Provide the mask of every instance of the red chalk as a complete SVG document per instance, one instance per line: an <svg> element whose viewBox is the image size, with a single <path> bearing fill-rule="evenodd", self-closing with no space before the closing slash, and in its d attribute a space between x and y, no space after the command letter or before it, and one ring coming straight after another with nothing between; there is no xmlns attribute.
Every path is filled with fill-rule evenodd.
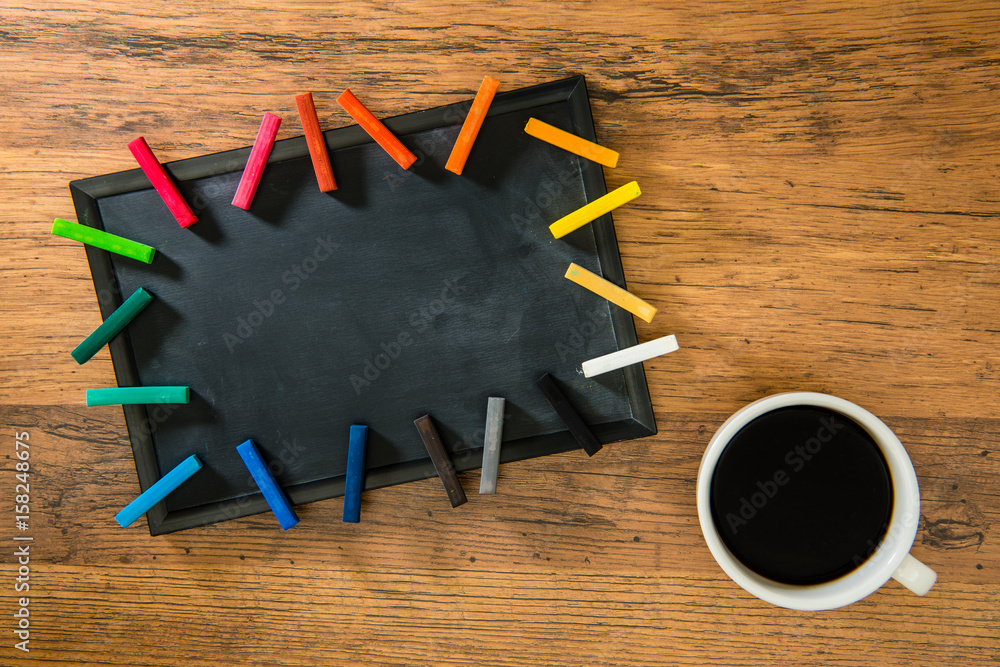
<svg viewBox="0 0 1000 667"><path fill-rule="evenodd" d="M348 89L343 92L336 100L367 133L404 169L408 169L417 159L384 124L375 117Z"/></svg>
<svg viewBox="0 0 1000 667"><path fill-rule="evenodd" d="M324 136L320 128L316 111L311 93L303 93L295 97L296 102L320 191L325 192L336 190L337 186L333 173Z"/></svg>
<svg viewBox="0 0 1000 667"><path fill-rule="evenodd" d="M233 205L245 210L249 210L270 154L282 119L273 113L265 113L235 195L232 201Z"/></svg>
<svg viewBox="0 0 1000 667"><path fill-rule="evenodd" d="M127 145L143 171L178 222L180 226L186 228L198 221L197 217L184 199L173 181L166 172L153 153L144 138L140 136Z"/></svg>

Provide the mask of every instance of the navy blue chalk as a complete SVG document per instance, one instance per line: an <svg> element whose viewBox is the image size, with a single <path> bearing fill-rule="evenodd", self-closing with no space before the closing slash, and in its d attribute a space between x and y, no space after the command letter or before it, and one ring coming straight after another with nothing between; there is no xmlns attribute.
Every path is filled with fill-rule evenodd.
<svg viewBox="0 0 1000 667"><path fill-rule="evenodd" d="M115 517L116 521L123 527L127 527L157 504L203 467L203 464L196 455L191 455L175 467L123 509Z"/></svg>
<svg viewBox="0 0 1000 667"><path fill-rule="evenodd" d="M266 501L278 520L283 530L287 530L296 525L299 520L286 495L278 485L274 477L264 462L252 440L247 440L236 448L261 491Z"/></svg>
<svg viewBox="0 0 1000 667"><path fill-rule="evenodd" d="M368 427L364 425L351 425L350 434L345 489L343 515L343 522L360 523L360 502L364 483L366 444Z"/></svg>

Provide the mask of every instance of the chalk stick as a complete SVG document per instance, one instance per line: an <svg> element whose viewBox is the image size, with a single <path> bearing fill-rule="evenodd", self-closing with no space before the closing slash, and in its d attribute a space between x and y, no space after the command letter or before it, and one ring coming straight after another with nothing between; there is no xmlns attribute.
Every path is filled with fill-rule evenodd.
<svg viewBox="0 0 1000 667"><path fill-rule="evenodd" d="M634 199L640 195L641 191L636 181L632 181L593 201L551 224L549 228L555 238L560 238L610 212L616 208Z"/></svg>
<svg viewBox="0 0 1000 667"><path fill-rule="evenodd" d="M312 95L311 93L303 93L295 97L307 144L320 191L327 192L337 190L337 185L333 173L325 139L319 123Z"/></svg>
<svg viewBox="0 0 1000 667"><path fill-rule="evenodd" d="M142 386L140 387L129 387L107 388L87 390L86 395L86 406L120 405L133 404L189 404L190 396L189 386Z"/></svg>
<svg viewBox="0 0 1000 667"><path fill-rule="evenodd" d="M585 377L592 377L651 359L675 351L679 349L675 335L669 335L598 357L582 363L582 369Z"/></svg>
<svg viewBox="0 0 1000 667"><path fill-rule="evenodd" d="M153 259L156 251L153 247L134 241L88 226L71 222L55 217L51 232L52 234L73 240L114 253L149 264Z"/></svg>
<svg viewBox="0 0 1000 667"><path fill-rule="evenodd" d="M179 191L176 185L152 152L144 137L140 136L127 145L145 174L181 227L187 228L199 220Z"/></svg>
<svg viewBox="0 0 1000 667"><path fill-rule="evenodd" d="M572 262L565 273L566 278L616 305L625 309L647 322L651 321L657 312L656 308L636 296L605 279Z"/></svg>
<svg viewBox="0 0 1000 667"><path fill-rule="evenodd" d="M342 522L358 523L360 519L360 503L364 483L366 446L368 427L364 425L351 425L350 430Z"/></svg>
<svg viewBox="0 0 1000 667"><path fill-rule="evenodd" d="M299 519L287 497L278 484L267 465L263 460L253 441L249 439L236 448L270 508L276 517L282 529L287 530L296 525Z"/></svg>
<svg viewBox="0 0 1000 667"><path fill-rule="evenodd" d="M124 508L115 516L115 520L124 528L129 526L137 519L175 490L204 466L196 455L191 455L175 467Z"/></svg>
<svg viewBox="0 0 1000 667"><path fill-rule="evenodd" d="M448 170L456 174L461 175L470 153L474 142L479 132L499 85L499 81L486 75L483 80L454 145L445 167Z"/></svg>
<svg viewBox="0 0 1000 667"><path fill-rule="evenodd" d="M499 460L502 437L505 398L497 397L489 397L488 401L480 488L478 492L482 495L495 494L496 490Z"/></svg>
<svg viewBox="0 0 1000 667"><path fill-rule="evenodd" d="M96 329L75 348L71 354L78 364L83 364L119 333L154 299L153 295L140 287Z"/></svg>
<svg viewBox="0 0 1000 667"><path fill-rule="evenodd" d="M467 502L467 498L459 480L454 466L446 450L430 415L428 414L416 419L414 423L446 491L453 507L459 506Z"/></svg>
<svg viewBox="0 0 1000 667"><path fill-rule="evenodd" d="M595 454L603 447L564 394L550 374L546 373L537 380L536 384L546 399L567 427L570 433L590 457Z"/></svg>
<svg viewBox="0 0 1000 667"><path fill-rule="evenodd" d="M405 147L400 140L355 97L348 88L337 98L338 102L365 131L404 169L408 169L416 160L416 156Z"/></svg>
<svg viewBox="0 0 1000 667"><path fill-rule="evenodd" d="M264 115L235 195L232 201L232 205L245 210L249 210L258 187L272 149L282 120L279 116L268 112Z"/></svg>
<svg viewBox="0 0 1000 667"><path fill-rule="evenodd" d="M616 167L619 157L618 153L578 136L562 130L532 117L525 126L525 132L534 137L570 152L610 168Z"/></svg>

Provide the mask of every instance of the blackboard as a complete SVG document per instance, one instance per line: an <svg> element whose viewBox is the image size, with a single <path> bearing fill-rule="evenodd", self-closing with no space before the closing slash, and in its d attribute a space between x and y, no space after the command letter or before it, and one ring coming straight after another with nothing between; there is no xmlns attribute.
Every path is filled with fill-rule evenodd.
<svg viewBox="0 0 1000 667"><path fill-rule="evenodd" d="M230 205L250 148L187 159L164 165L200 218L191 228L181 229L138 168L70 183L79 222L157 247L157 256L150 266L90 247L86 248L103 317L141 286L157 298L109 347L119 385L190 385L191 404L123 407L141 489L145 489L188 455L197 454L206 467L147 515L152 535L268 510L235 449L252 437L294 504L342 496L350 424L369 425L367 489L436 475L412 420L431 413L459 471L479 468L488 396L507 398L501 462L565 451L578 447L534 384L545 371L553 375L603 443L655 434L651 404L641 364L586 380L580 362L637 343L632 316L562 277L572 261L625 286L611 215L556 241L547 224L606 193L602 167L527 136L522 130L530 116L593 140L594 129L583 76L497 94L461 177L443 169L471 101L388 118L385 123L420 159L405 172L356 125L324 132L339 190L320 193L303 136L277 142L249 212ZM284 115L285 128L298 122L294 113Z"/></svg>

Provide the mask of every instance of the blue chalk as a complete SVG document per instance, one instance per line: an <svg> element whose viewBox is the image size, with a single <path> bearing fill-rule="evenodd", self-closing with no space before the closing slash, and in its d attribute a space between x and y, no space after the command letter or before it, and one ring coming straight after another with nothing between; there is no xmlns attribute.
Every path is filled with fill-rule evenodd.
<svg viewBox="0 0 1000 667"><path fill-rule="evenodd" d="M267 466L263 461L255 445L252 440L247 440L236 448L275 516L284 531L296 525L300 521L285 494L279 486Z"/></svg>
<svg viewBox="0 0 1000 667"><path fill-rule="evenodd" d="M123 509L115 516L115 520L123 527L127 527L161 501L204 466L196 455L191 455L175 467Z"/></svg>
<svg viewBox="0 0 1000 667"><path fill-rule="evenodd" d="M368 427L364 425L351 425L350 434L345 489L343 515L343 522L359 523L360 519L360 504L364 481L366 445Z"/></svg>

